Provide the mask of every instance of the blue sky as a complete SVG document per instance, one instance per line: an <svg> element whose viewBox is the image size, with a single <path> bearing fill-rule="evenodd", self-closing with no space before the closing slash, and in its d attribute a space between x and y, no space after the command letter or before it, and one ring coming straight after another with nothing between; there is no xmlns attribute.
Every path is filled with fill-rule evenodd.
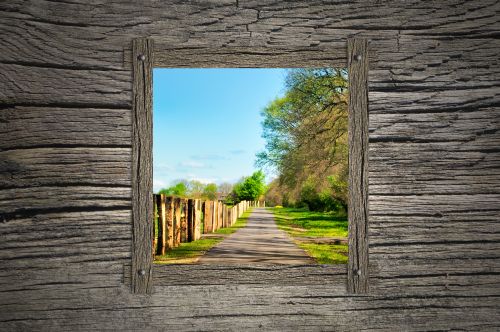
<svg viewBox="0 0 500 332"><path fill-rule="evenodd" d="M254 170L255 154L264 149L265 142L261 137L261 110L272 100L284 92L285 69L171 69L157 68L153 73L153 191L169 186L176 179L198 180L207 183L235 182L243 176L249 176Z"/></svg>

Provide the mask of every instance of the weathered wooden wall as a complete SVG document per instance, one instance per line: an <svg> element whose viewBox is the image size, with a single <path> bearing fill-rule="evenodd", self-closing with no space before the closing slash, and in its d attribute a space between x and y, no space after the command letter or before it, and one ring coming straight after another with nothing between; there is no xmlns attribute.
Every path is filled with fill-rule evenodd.
<svg viewBox="0 0 500 332"><path fill-rule="evenodd" d="M87 330L91 329L150 330L402 330L499 330L500 294L500 38L500 6L498 1L313 1L140 1L140 5L123 1L89 1L9 0L0 4L0 330ZM299 64L302 54L314 55L315 49L344 47L347 36L369 37L370 45L369 231L371 275L369 296L347 296L342 274L316 276L320 282L303 283L299 272L285 269L268 269L270 282L241 276L242 271L219 270L217 279L201 281L196 276L199 270L180 269L183 285L156 287L153 296L132 294L123 279L123 267L131 262L131 115L132 95L130 49L132 38L152 36L157 44L193 55L199 46L211 46L231 59L233 52L249 52L252 47L272 53L282 48L297 49L296 55L285 55ZM240 284L227 283L226 278L240 274Z"/></svg>

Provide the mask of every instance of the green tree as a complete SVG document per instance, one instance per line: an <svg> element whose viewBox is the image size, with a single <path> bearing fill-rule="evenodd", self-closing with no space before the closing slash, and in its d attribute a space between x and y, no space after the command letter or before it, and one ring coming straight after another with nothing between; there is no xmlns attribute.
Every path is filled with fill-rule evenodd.
<svg viewBox="0 0 500 332"><path fill-rule="evenodd" d="M159 194L172 195L180 197L186 197L187 195L187 190L188 188L185 182L186 181L180 181L176 183L175 183L171 186L167 188L162 189L158 192Z"/></svg>
<svg viewBox="0 0 500 332"><path fill-rule="evenodd" d="M191 198L194 198L199 199L203 197L205 186L206 185L201 182L196 180L192 180L188 182L187 196Z"/></svg>
<svg viewBox="0 0 500 332"><path fill-rule="evenodd" d="M265 177L264 173L261 170L254 172L251 176L243 178L242 180L234 186L234 193L238 201L249 200L258 200L260 196L264 194L266 190Z"/></svg>
<svg viewBox="0 0 500 332"><path fill-rule="evenodd" d="M342 191L341 185L346 182L345 172L347 165L348 148L347 143L347 110L348 90L347 71L343 69L335 69L294 69L289 71L286 80L286 92L284 96L273 101L263 110L263 137L266 142L266 149L257 155L257 166L264 167L270 167L276 170L278 174L278 184L284 192L290 193L292 200L300 200L302 189L305 185L308 196L313 191L319 194L326 190L339 191L332 194L339 200L345 196ZM331 176L336 179L335 186L327 179Z"/></svg>
<svg viewBox="0 0 500 332"><path fill-rule="evenodd" d="M208 183L210 184L206 184L203 190L203 198L210 200L215 200L218 198L217 195L217 185L214 183Z"/></svg>

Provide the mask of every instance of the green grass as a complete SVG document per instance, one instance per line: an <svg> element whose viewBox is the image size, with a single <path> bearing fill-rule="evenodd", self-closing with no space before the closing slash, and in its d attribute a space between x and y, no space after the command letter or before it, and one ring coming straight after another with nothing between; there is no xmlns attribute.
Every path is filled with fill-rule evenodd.
<svg viewBox="0 0 500 332"><path fill-rule="evenodd" d="M293 238L295 242L320 264L346 264L348 259L347 252L348 249L347 244L318 244L302 241L297 238L310 238L347 237L348 229L348 224L347 217L330 212L312 212L305 209L281 208L269 208L274 214L276 222L279 228L287 232Z"/></svg>
<svg viewBox="0 0 500 332"><path fill-rule="evenodd" d="M347 237L348 227L347 217L343 216L339 216L334 213L328 212L311 212L304 209L282 208L271 208L272 212L274 213L276 222L280 228L286 231L293 237L299 236L304 237Z"/></svg>
<svg viewBox="0 0 500 332"><path fill-rule="evenodd" d="M155 263L165 264L182 263L192 263L193 259L197 258L221 241L222 241L222 238L211 238L209 239L201 239L196 241L185 243L181 243L178 247L166 252L166 254L159 256L155 256Z"/></svg>
<svg viewBox="0 0 500 332"><path fill-rule="evenodd" d="M186 243L181 243L180 246L169 251L165 255L155 256L155 263L162 264L191 264L196 262L200 256L224 239L224 236L219 238L208 238ZM233 226L217 230L214 234L228 235L234 233L239 229L246 226L249 217L252 209L250 209L243 213L242 217L238 218L238 219Z"/></svg>
<svg viewBox="0 0 500 332"><path fill-rule="evenodd" d="M305 243L298 241L296 241L299 246L307 252L309 256L313 257L319 264L347 264L348 260L348 249L347 245L342 244L338 245L332 244L323 244Z"/></svg>

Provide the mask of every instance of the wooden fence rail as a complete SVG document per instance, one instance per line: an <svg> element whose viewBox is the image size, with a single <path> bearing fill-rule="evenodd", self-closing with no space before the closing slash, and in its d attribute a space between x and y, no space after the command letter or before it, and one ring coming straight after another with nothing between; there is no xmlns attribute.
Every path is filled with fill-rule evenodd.
<svg viewBox="0 0 500 332"><path fill-rule="evenodd" d="M243 201L231 207L226 205L221 201L203 201L199 199L187 199L157 194L153 194L153 198L155 215L155 219L157 218L157 227L154 227L155 231L154 237L153 250L153 255L164 255L167 251L179 246L182 243L195 241L201 238L201 233L206 234L215 232L221 228L230 227L241 217L243 213L251 207L265 207L265 201ZM152 221L156 224L156 220Z"/></svg>

